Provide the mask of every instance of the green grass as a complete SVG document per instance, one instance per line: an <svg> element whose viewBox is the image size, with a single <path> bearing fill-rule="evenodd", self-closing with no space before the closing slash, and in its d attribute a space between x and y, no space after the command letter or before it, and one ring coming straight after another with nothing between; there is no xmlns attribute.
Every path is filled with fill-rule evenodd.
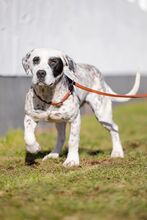
<svg viewBox="0 0 147 220"><path fill-rule="evenodd" d="M125 151L125 159L110 159L111 147L111 140L109 135L106 130L101 127L97 122L94 116L83 116L82 121L80 151L81 166L78 168L66 169L61 165L65 159L67 150L67 142L62 155L59 159L42 162L41 158L38 158L39 166L28 167L24 165L25 149L23 138L23 131L19 130L11 131L4 137L0 138L0 220L50 220L54 219L71 220L96 220L100 219L113 220L130 219L134 220L147 219L147 103L132 104L132 103L114 108L114 121L119 125L122 143ZM48 133L39 133L37 137L44 151L51 150L55 143L56 133L54 129L50 129Z"/></svg>

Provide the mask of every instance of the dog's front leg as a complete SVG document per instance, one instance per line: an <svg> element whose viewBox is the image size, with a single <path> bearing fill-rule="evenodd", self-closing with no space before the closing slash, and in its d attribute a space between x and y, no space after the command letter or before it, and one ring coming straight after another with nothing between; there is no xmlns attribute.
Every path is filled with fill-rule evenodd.
<svg viewBox="0 0 147 220"><path fill-rule="evenodd" d="M68 148L69 146L67 158L63 164L63 166L67 167L78 166L79 166L79 154L78 150L79 146L80 127L80 111L79 111L76 117L71 123L70 138L69 136Z"/></svg>
<svg viewBox="0 0 147 220"><path fill-rule="evenodd" d="M35 135L35 129L37 124L33 119L33 118L27 115L25 115L24 122L24 138L26 145L26 161L25 161L27 165L30 165L34 163L34 157L35 159L34 155L38 152L40 151L40 147L36 140Z"/></svg>

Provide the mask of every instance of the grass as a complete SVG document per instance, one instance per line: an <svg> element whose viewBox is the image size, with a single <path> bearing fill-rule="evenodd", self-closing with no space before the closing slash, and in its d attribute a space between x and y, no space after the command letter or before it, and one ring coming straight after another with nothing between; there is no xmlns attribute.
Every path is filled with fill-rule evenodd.
<svg viewBox="0 0 147 220"><path fill-rule="evenodd" d="M121 106L114 107L114 118L120 128L121 139L125 150L125 159L110 159L111 145L111 140L109 135L106 130L101 127L93 116L83 116L82 121L80 151L81 166L78 168L66 169L61 165L65 159L67 150L66 151L67 142L62 155L59 159L42 162L41 157L37 159L39 166L28 167L24 165L25 149L23 138L23 131L19 130L11 131L4 137L0 138L0 220L60 220L99 220L123 220L121 219L143 220L147 219L147 125L147 103L131 103ZM42 146L43 151L47 151L52 149L55 143L56 132L53 128L47 133L39 133L37 137Z"/></svg>

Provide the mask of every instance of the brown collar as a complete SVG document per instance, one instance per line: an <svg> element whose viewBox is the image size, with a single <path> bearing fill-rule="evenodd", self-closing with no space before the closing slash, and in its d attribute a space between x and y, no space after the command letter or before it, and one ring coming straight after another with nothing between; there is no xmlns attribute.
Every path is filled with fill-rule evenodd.
<svg viewBox="0 0 147 220"><path fill-rule="evenodd" d="M69 91L65 94L61 100L62 101L56 102L51 101L47 102L46 100L42 99L42 97L38 95L34 87L33 89L34 93L37 97L39 99L43 102L49 105L54 105L52 106L60 107L63 103L63 102L67 100L71 94L71 92Z"/></svg>

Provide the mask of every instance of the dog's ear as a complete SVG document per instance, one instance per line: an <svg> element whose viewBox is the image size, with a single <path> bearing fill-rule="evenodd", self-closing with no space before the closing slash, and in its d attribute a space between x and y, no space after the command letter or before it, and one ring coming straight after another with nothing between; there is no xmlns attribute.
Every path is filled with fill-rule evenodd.
<svg viewBox="0 0 147 220"><path fill-rule="evenodd" d="M70 56L65 55L65 62L66 60L65 65L68 66L69 70L73 72L75 72L76 65L72 58L68 57Z"/></svg>
<svg viewBox="0 0 147 220"><path fill-rule="evenodd" d="M65 60L64 65L64 74L70 79L74 81L75 81L79 80L77 79L76 68L76 64L73 60L73 58L72 60L69 56L65 55L64 58L64 62Z"/></svg>
<svg viewBox="0 0 147 220"><path fill-rule="evenodd" d="M22 58L22 64L25 71L27 75L30 73L31 73L30 66L30 58L32 50L31 52L27 53L25 57Z"/></svg>

